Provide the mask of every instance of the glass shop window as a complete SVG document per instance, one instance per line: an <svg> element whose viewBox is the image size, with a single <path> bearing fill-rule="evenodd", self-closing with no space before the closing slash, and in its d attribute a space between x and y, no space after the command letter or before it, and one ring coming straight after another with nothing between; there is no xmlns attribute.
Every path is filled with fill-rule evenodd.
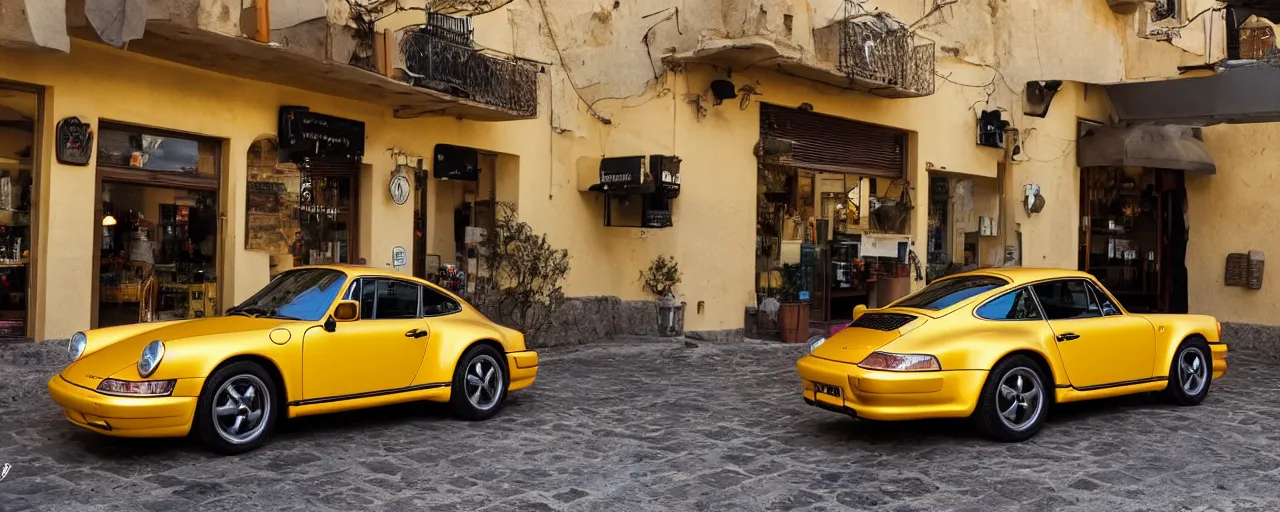
<svg viewBox="0 0 1280 512"><path fill-rule="evenodd" d="M98 135L98 165L171 173L204 174L216 174L216 154L219 148L217 141L205 141L172 136L104 124Z"/></svg>

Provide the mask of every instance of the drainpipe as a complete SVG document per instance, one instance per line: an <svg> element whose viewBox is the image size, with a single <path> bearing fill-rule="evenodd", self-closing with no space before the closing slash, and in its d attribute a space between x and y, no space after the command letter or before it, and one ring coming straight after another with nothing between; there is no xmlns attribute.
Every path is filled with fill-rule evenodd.
<svg viewBox="0 0 1280 512"><path fill-rule="evenodd" d="M270 0L255 0L256 24L254 38L257 42L266 44L270 42L270 23L269 4Z"/></svg>

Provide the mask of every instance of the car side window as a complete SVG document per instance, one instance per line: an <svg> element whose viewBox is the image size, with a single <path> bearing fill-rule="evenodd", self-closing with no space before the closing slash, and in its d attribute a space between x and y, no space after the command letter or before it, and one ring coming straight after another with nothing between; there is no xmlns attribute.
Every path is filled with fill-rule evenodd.
<svg viewBox="0 0 1280 512"><path fill-rule="evenodd" d="M360 302L360 311L362 320L374 319L376 289L371 280L365 279L356 279L352 283L345 299Z"/></svg>
<svg viewBox="0 0 1280 512"><path fill-rule="evenodd" d="M975 312L978 317L989 320L1037 320L1042 318L1040 310L1029 288L1024 287L1004 294L980 306Z"/></svg>
<svg viewBox="0 0 1280 512"><path fill-rule="evenodd" d="M419 318L419 302L421 287L415 284L403 281L391 279L379 279L374 281L376 285L375 319L406 319Z"/></svg>
<svg viewBox="0 0 1280 512"><path fill-rule="evenodd" d="M429 288L424 287L422 290L422 316L428 317L445 315L455 313L461 310L461 306L457 302L438 292Z"/></svg>
<svg viewBox="0 0 1280 512"><path fill-rule="evenodd" d="M1102 316L1114 316L1122 314L1118 307L1110 298L1108 294L1103 291L1097 286L1092 283L1087 283L1095 301L1099 304Z"/></svg>
<svg viewBox="0 0 1280 512"><path fill-rule="evenodd" d="M1094 318L1102 316L1101 310L1091 294L1086 281L1078 279L1052 281L1031 285L1047 319L1052 320Z"/></svg>

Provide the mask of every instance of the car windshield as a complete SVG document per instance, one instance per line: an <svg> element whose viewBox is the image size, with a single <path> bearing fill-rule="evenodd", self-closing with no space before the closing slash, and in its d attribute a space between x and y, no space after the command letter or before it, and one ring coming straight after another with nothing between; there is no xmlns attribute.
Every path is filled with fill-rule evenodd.
<svg viewBox="0 0 1280 512"><path fill-rule="evenodd" d="M909 296L892 305L894 306L930 310L941 310L988 291L1007 285L1007 281L1001 278L989 276L968 276L948 279L937 281L927 286L917 293Z"/></svg>
<svg viewBox="0 0 1280 512"><path fill-rule="evenodd" d="M229 315L236 314L255 317L267 317L311 321L318 321L323 317L336 297L343 288L346 278L343 272L330 269L289 270L273 280L265 287L243 303L227 311Z"/></svg>

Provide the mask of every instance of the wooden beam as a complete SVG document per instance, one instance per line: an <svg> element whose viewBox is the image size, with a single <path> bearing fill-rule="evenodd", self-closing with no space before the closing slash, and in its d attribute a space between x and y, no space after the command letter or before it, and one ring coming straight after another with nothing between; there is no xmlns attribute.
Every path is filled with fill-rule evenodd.
<svg viewBox="0 0 1280 512"><path fill-rule="evenodd" d="M258 42L266 44L270 42L270 23L269 4L270 0L255 0L256 20L254 39Z"/></svg>

